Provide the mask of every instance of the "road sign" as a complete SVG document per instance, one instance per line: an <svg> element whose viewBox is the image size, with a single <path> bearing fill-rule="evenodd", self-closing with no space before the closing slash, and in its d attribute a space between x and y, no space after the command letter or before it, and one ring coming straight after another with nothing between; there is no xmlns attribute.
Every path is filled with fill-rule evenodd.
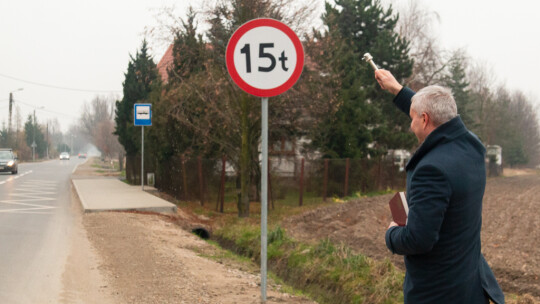
<svg viewBox="0 0 540 304"><path fill-rule="evenodd" d="M134 125L137 126L151 126L152 124L151 119L152 117L151 104L135 104L134 107Z"/></svg>
<svg viewBox="0 0 540 304"><path fill-rule="evenodd" d="M141 182L142 190L144 190L144 126L151 126L152 124L151 120L152 116L151 104L134 104L134 126L141 126Z"/></svg>
<svg viewBox="0 0 540 304"><path fill-rule="evenodd" d="M283 93L294 85L302 73L304 62L304 54L302 44L296 34L286 25L274 19L261 18L249 21L236 30L228 42L226 53L226 61L228 72L235 83L246 92L259 97L271 97Z"/></svg>

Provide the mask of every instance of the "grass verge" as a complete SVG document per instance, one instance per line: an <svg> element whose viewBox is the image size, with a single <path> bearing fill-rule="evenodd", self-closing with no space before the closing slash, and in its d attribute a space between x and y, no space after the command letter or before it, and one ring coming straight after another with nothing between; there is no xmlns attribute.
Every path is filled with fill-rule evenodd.
<svg viewBox="0 0 540 304"><path fill-rule="evenodd" d="M404 274L393 266L389 260L377 261L360 254L356 254L348 247L342 244L334 244L327 240L322 240L314 244L302 243L288 237L283 229L279 226L274 226L268 233L268 268L289 285L301 290L315 300L322 303L403 303L402 287ZM225 226L213 233L221 245L253 260L260 261L260 229L239 218L234 224Z"/></svg>

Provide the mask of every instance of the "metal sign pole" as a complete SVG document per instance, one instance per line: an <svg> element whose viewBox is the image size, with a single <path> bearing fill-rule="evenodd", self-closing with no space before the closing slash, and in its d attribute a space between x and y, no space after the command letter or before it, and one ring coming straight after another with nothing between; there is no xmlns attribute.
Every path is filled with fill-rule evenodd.
<svg viewBox="0 0 540 304"><path fill-rule="evenodd" d="M141 183L142 189L144 192L144 126L142 126L141 129L141 168Z"/></svg>
<svg viewBox="0 0 540 304"><path fill-rule="evenodd" d="M261 133L261 247L261 302L266 304L267 296L267 249L268 173L268 98L282 93L290 89L299 78L302 72L304 64L304 56L302 43L294 31L280 21L266 18L258 18L247 22L238 28L229 39L226 50L226 59L227 69L232 79L241 89L250 94L262 98L261 121L262 126ZM270 66L266 66L267 62L260 63L262 57L271 60ZM251 53L255 48L259 48L258 57L255 52ZM269 38L261 43L261 36ZM281 65L276 65L277 60L281 61Z"/></svg>
<svg viewBox="0 0 540 304"><path fill-rule="evenodd" d="M261 132L262 146L262 157L261 192L261 297L262 303L266 303L267 297L267 220L267 216L268 206L267 197L268 199L267 190L268 166L268 97L262 97L262 110L261 114L262 128Z"/></svg>

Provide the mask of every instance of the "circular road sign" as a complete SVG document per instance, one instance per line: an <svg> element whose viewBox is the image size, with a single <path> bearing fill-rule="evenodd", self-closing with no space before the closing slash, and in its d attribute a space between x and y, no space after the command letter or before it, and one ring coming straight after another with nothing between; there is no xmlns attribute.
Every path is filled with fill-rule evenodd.
<svg viewBox="0 0 540 304"><path fill-rule="evenodd" d="M301 75L304 63L304 54L302 45L296 34L286 25L274 19L261 18L252 20L244 24L234 32L229 41L226 52L226 61L228 72L235 83L246 92L259 97L271 97L281 94L293 86Z"/></svg>

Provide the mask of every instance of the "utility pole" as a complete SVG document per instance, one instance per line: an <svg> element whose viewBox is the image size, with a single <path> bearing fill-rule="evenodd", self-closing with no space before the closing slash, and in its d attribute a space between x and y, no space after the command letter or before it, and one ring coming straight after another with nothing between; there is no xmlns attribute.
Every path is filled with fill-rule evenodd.
<svg viewBox="0 0 540 304"><path fill-rule="evenodd" d="M17 89L17 90L10 92L9 99L9 109L8 128L8 133L11 138L12 124L12 117L13 101L14 103L13 96L13 92L21 91L24 89L22 88Z"/></svg>
<svg viewBox="0 0 540 304"><path fill-rule="evenodd" d="M33 137L32 150L33 151L32 153L33 161L35 161L35 145L36 147L35 139L36 123L35 110L34 108L33 116L33 120L32 133Z"/></svg>
<svg viewBox="0 0 540 304"><path fill-rule="evenodd" d="M49 159L49 139L48 126L48 122L47 120L46 133L46 151L47 159Z"/></svg>
<svg viewBox="0 0 540 304"><path fill-rule="evenodd" d="M12 116L12 112L13 96L13 92L10 92L9 97L9 111L8 128L8 134L11 134Z"/></svg>

